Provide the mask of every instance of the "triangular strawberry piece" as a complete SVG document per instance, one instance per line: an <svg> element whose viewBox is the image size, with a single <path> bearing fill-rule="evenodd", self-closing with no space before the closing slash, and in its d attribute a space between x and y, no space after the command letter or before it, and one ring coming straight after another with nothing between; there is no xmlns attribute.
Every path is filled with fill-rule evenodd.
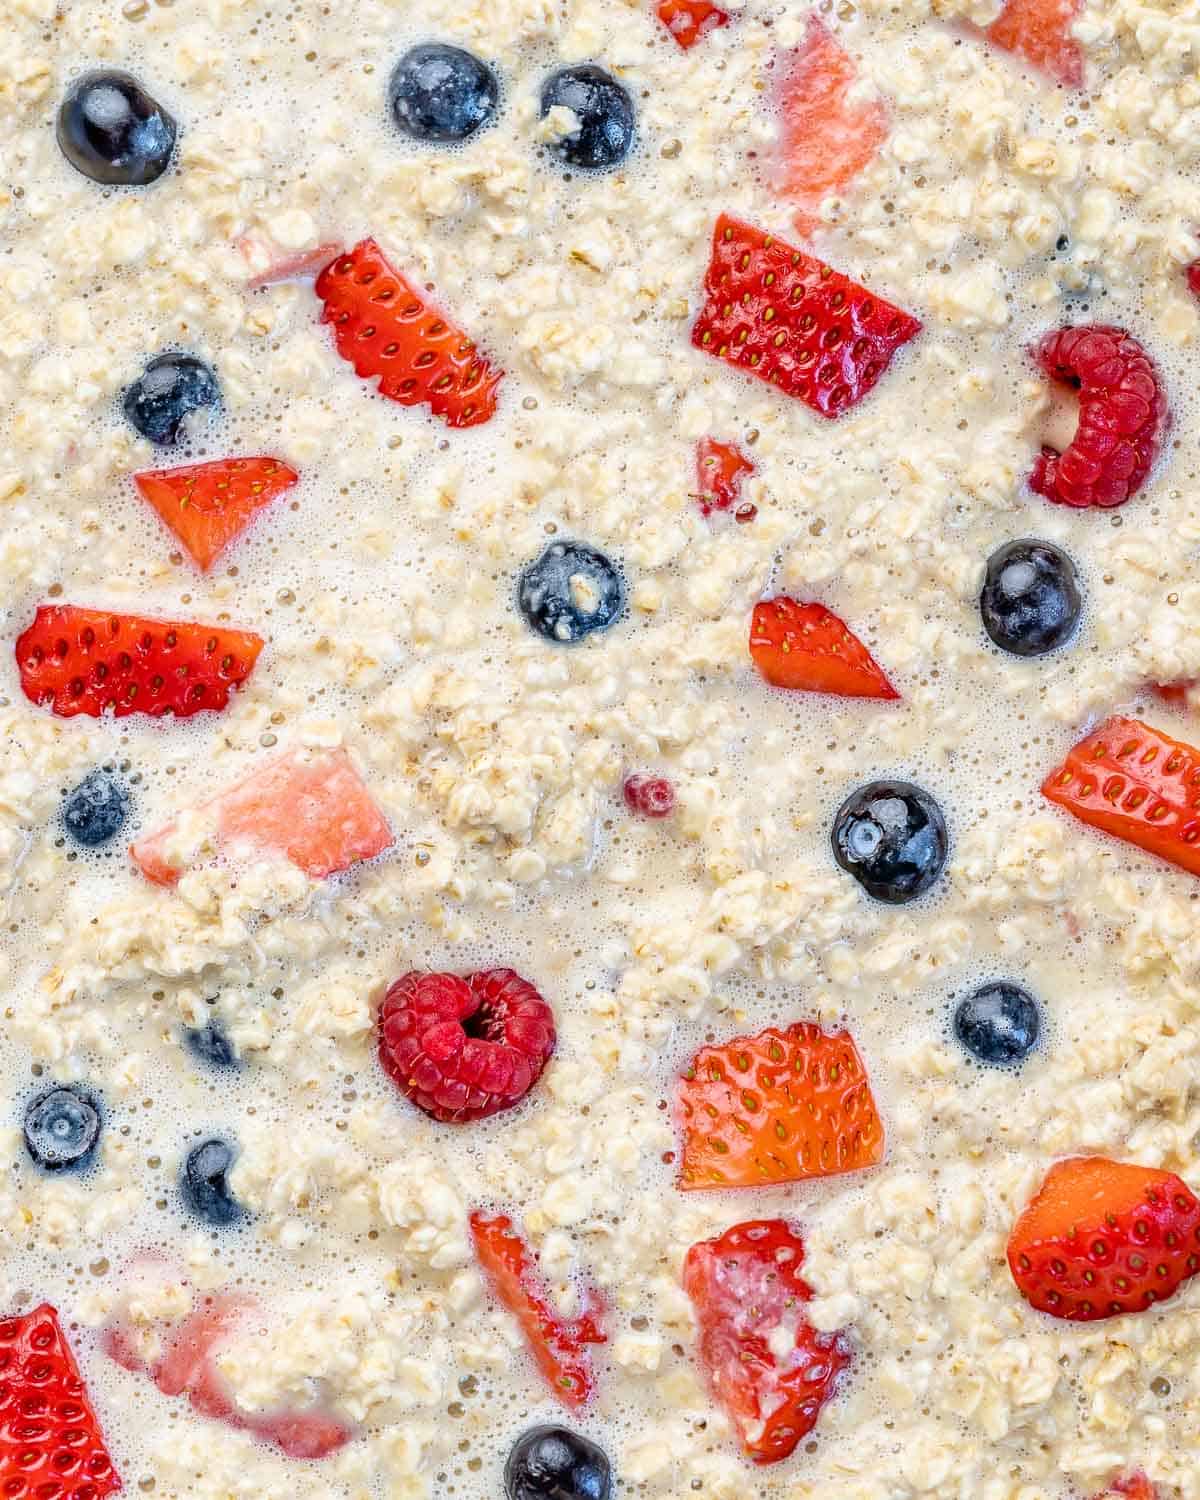
<svg viewBox="0 0 1200 1500"><path fill-rule="evenodd" d="M740 498L742 478L756 473L755 465L736 444L725 443L706 436L698 443L696 456L698 489L697 493L702 513L707 516L714 510L729 510Z"/></svg>
<svg viewBox="0 0 1200 1500"><path fill-rule="evenodd" d="M708 0L659 0L657 12L659 18L682 49L688 50L713 30L728 25L730 18L728 14Z"/></svg>
<svg viewBox="0 0 1200 1500"><path fill-rule="evenodd" d="M900 696L865 646L836 615L818 603L800 603L782 595L755 605L749 642L752 660L765 680L777 687L845 696L896 700Z"/></svg>
<svg viewBox="0 0 1200 1500"><path fill-rule="evenodd" d="M999 16L985 31L991 43L1022 58L1067 87L1079 88L1084 82L1084 61L1082 48L1071 34L1071 23L1082 7L1082 0L1007 0Z"/></svg>
<svg viewBox="0 0 1200 1500"><path fill-rule="evenodd" d="M244 531L256 513L296 483L299 475L287 465L271 457L229 458L166 470L146 471L134 475L138 489L202 569L207 570L227 545Z"/></svg>
<svg viewBox="0 0 1200 1500"><path fill-rule="evenodd" d="M774 169L775 190L799 203L796 221L802 232L810 232L817 222L816 214L824 197L843 191L874 158L888 133L888 111L881 100L851 98L859 74L852 58L820 20L811 16L801 45L777 58L774 100L782 125Z"/></svg>

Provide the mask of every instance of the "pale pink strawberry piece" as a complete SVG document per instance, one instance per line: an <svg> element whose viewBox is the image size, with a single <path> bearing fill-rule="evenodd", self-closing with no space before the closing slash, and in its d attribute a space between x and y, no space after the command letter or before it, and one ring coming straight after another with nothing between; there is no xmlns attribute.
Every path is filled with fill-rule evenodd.
<svg viewBox="0 0 1200 1500"><path fill-rule="evenodd" d="M999 16L985 31L992 44L1020 57L1067 87L1079 88L1084 82L1083 50L1070 32L1071 23L1082 7L1082 0L1007 0Z"/></svg>
<svg viewBox="0 0 1200 1500"><path fill-rule="evenodd" d="M852 58L820 20L810 15L804 39L797 48L778 56L773 99L781 121L780 137L774 165L773 182L777 192L798 202L795 220L802 232L809 233L818 222L817 212L824 197L843 191L874 158L888 133L888 111L881 100L850 98L859 73Z"/></svg>
<svg viewBox="0 0 1200 1500"><path fill-rule="evenodd" d="M199 806L197 812L213 819L217 844L230 850L283 855L312 878L324 878L380 853L394 842L388 823L344 750L326 751L291 750ZM176 883L181 873L166 857L167 845L178 829L174 822L132 845L130 853L146 878L164 886Z"/></svg>
<svg viewBox="0 0 1200 1500"><path fill-rule="evenodd" d="M246 283L249 289L258 290L281 282L315 276L340 250L339 242L326 242L310 249L276 257L249 278ZM253 262L272 252L266 247L246 236L238 242L238 247L247 260Z"/></svg>

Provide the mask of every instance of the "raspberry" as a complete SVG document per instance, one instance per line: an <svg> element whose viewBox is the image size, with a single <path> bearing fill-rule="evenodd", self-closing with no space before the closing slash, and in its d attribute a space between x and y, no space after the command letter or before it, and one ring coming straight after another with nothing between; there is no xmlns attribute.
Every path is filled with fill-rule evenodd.
<svg viewBox="0 0 1200 1500"><path fill-rule="evenodd" d="M675 804L675 793L673 785L665 778L633 774L626 779L623 786L623 796L629 810L637 815L654 819L665 818L673 812Z"/></svg>
<svg viewBox="0 0 1200 1500"><path fill-rule="evenodd" d="M518 1104L539 1078L556 1044L554 1014L538 992L512 969L503 968L460 975L408 972L389 988L378 1017L379 1053L383 1066L403 1093L423 1110L437 1120L457 1122L481 1119Z"/></svg>
<svg viewBox="0 0 1200 1500"><path fill-rule="evenodd" d="M1043 338L1033 352L1043 371L1053 380L1072 387L1079 393L1079 419L1076 434L1063 454L1045 446L1036 461L1029 482L1031 488L1051 501L1077 508L1097 507L1110 508L1124 504L1143 484L1157 456L1169 421L1165 392L1156 367L1139 342L1121 328L1101 325L1085 325L1057 330Z"/></svg>

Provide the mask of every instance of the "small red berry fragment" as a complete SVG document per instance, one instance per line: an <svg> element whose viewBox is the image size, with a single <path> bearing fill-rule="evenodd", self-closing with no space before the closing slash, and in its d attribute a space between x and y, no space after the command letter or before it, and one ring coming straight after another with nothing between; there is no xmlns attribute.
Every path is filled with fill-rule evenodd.
<svg viewBox="0 0 1200 1500"><path fill-rule="evenodd" d="M755 605L750 634L750 654L759 672L772 686L848 696L897 700L899 695L866 648L838 617L818 603L801 604L784 595Z"/></svg>
<svg viewBox="0 0 1200 1500"><path fill-rule="evenodd" d="M1119 1478L1113 1482L1109 1491L1099 1500L1115 1500L1119 1496L1124 1496L1128 1500L1158 1500L1158 1493L1155 1485L1141 1471Z"/></svg>
<svg viewBox="0 0 1200 1500"><path fill-rule="evenodd" d="M378 1047L382 1065L404 1094L434 1119L458 1123L481 1119L518 1104L538 1080L556 1045L554 1013L535 988L511 969L502 968L465 975L409 972L389 988L378 1017Z"/></svg>
<svg viewBox="0 0 1200 1500"><path fill-rule="evenodd" d="M858 97L858 70L853 60L821 20L810 15L802 43L779 57L775 67L774 101L781 120L781 130L772 183L779 194L799 202L796 224L806 234L818 224L817 212L826 196L843 191L877 154L888 133L888 112L882 100Z"/></svg>
<svg viewBox="0 0 1200 1500"><path fill-rule="evenodd" d="M388 262L377 242L369 238L327 265L316 281L316 294L324 303L322 321L332 325L337 350L364 379L377 379L380 393L405 406L426 404L453 429L486 423L496 412L496 390L503 377L478 350L474 342L427 301L426 296Z"/></svg>
<svg viewBox="0 0 1200 1500"><path fill-rule="evenodd" d="M297 482L299 475L289 466L271 457L231 459L135 474L134 478L139 491L177 537L201 569L207 570L231 541L237 538L248 526L256 513Z"/></svg>
<svg viewBox="0 0 1200 1500"><path fill-rule="evenodd" d="M921 330L920 322L812 256L724 213L717 222L705 284L705 301L692 330L692 343L698 348L782 390L827 418L839 417L864 397L884 374L897 350Z"/></svg>
<svg viewBox="0 0 1200 1500"><path fill-rule="evenodd" d="M1200 261L1196 261L1187 267L1186 274L1188 285L1192 293L1200 297Z"/></svg>
<svg viewBox="0 0 1200 1500"><path fill-rule="evenodd" d="M573 1410L584 1407L594 1392L596 1382L589 1346L606 1343L607 1337L601 1323L605 1308L599 1294L589 1287L582 1288L580 1315L566 1320L552 1307L535 1257L515 1230L508 1215L487 1215L477 1210L470 1215L470 1227L479 1263L495 1297L517 1320L539 1368L557 1398Z"/></svg>
<svg viewBox="0 0 1200 1500"><path fill-rule="evenodd" d="M1020 57L1068 88L1079 88L1084 82L1084 58L1082 48L1071 33L1071 23L1082 8L1082 0L1007 0L998 17L985 31L991 44Z"/></svg>
<svg viewBox="0 0 1200 1500"><path fill-rule="evenodd" d="M0 1319L0 1495L18 1500L101 1500L122 1490L122 1483L111 1462L99 1424L70 1347L63 1334L56 1309L45 1302L28 1314Z"/></svg>
<svg viewBox="0 0 1200 1500"><path fill-rule="evenodd" d="M800 1312L813 1293L800 1274L805 1254L804 1242L786 1221L776 1219L739 1223L719 1237L692 1245L684 1263L684 1287L694 1306L698 1327L698 1356L714 1399L728 1413L746 1455L762 1465L786 1459L816 1424L824 1406L835 1395L852 1360L844 1334L817 1332Z"/></svg>
<svg viewBox="0 0 1200 1500"><path fill-rule="evenodd" d="M742 478L755 473L755 466L736 444L724 443L707 436L698 443L696 456L698 496L702 513L707 516L714 510L728 510L740 499Z"/></svg>
<svg viewBox="0 0 1200 1500"><path fill-rule="evenodd" d="M1200 1268L1200 1201L1175 1173L1093 1157L1076 1157L1056 1163L1014 1226L1007 1247L1008 1265L1019 1292L1034 1308L1063 1320L1092 1321L1145 1310L1169 1297Z"/></svg>
<svg viewBox="0 0 1200 1500"><path fill-rule="evenodd" d="M67 718L76 715L124 717L136 713L188 717L201 711L224 709L232 692L248 678L265 642L258 635L194 621L169 621L77 607L40 605L33 622L19 637L14 648L23 691L31 701Z"/></svg>
<svg viewBox="0 0 1200 1500"><path fill-rule="evenodd" d="M711 31L729 24L730 16L708 0L658 0L657 15L682 49L688 50Z"/></svg>
<svg viewBox="0 0 1200 1500"><path fill-rule="evenodd" d="M675 806L675 789L667 778L640 775L635 773L626 778L623 785L623 794L625 802L630 811L645 818L660 819L670 816Z"/></svg>
<svg viewBox="0 0 1200 1500"><path fill-rule="evenodd" d="M1140 343L1123 329L1105 325L1083 325L1058 330L1045 336L1032 351L1041 369L1050 379L1079 392L1079 418L1076 434L1063 454L1044 446L1030 477L1030 488L1054 502L1077 508L1122 506L1142 486L1159 452L1169 421L1165 390L1156 367Z"/></svg>

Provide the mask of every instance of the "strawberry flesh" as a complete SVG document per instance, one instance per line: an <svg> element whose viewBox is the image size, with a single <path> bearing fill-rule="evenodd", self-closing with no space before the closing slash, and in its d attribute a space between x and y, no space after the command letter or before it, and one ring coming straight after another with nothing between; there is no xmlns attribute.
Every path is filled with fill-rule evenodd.
<svg viewBox="0 0 1200 1500"><path fill-rule="evenodd" d="M1200 1202L1176 1174L1094 1157L1076 1157L1055 1164L1013 1228L1007 1250L1008 1263L1019 1292L1034 1308L1062 1319L1090 1321L1142 1311L1167 1298L1200 1268Z"/></svg>
<svg viewBox="0 0 1200 1500"><path fill-rule="evenodd" d="M801 604L783 595L755 605L750 634L750 654L759 672L772 686L846 696L897 700L899 695L869 652L838 617L818 603Z"/></svg>
<svg viewBox="0 0 1200 1500"><path fill-rule="evenodd" d="M1082 0L1007 0L999 15L985 31L992 44L1023 59L1069 88L1081 87L1084 80L1083 49L1071 34L1071 23L1082 7Z"/></svg>
<svg viewBox="0 0 1200 1500"><path fill-rule="evenodd" d="M559 1400L573 1410L583 1407L594 1393L596 1382L589 1347L608 1341L600 1322L604 1312L602 1300L592 1289L584 1290L581 1313L574 1319L565 1319L552 1307L534 1257L506 1215L487 1215L477 1210L470 1215L470 1227L479 1264L496 1299L517 1319L538 1367Z"/></svg>
<svg viewBox="0 0 1200 1500"><path fill-rule="evenodd" d="M376 379L382 395L405 406L426 404L453 429L485 423L496 413L496 391L504 372L494 370L470 338L430 304L423 293L389 263L376 241L367 238L351 251L336 257L318 276L315 289L324 306L322 321L331 324L337 349L363 379Z"/></svg>
<svg viewBox="0 0 1200 1500"><path fill-rule="evenodd" d="M45 1302L28 1314L0 1319L0 1494L19 1500L102 1500L123 1488L106 1449L98 1421L54 1308Z"/></svg>
<svg viewBox="0 0 1200 1500"><path fill-rule="evenodd" d="M881 100L853 98L859 76L854 61L818 17L810 15L803 42L776 61L774 100L782 124L772 182L779 195L798 201L797 226L806 234L817 226L817 211L825 197L843 191L875 157L888 132L888 112Z"/></svg>
<svg viewBox="0 0 1200 1500"><path fill-rule="evenodd" d="M755 472L755 466L737 445L724 443L710 437L706 437L698 443L696 456L698 497L702 513L707 516L715 510L730 510L740 498L743 477L751 475Z"/></svg>
<svg viewBox="0 0 1200 1500"><path fill-rule="evenodd" d="M152 506L202 570L210 568L222 551L247 528L256 513L295 484L300 476L286 464L269 457L231 459L135 474L135 482L144 499Z"/></svg>
<svg viewBox="0 0 1200 1500"><path fill-rule="evenodd" d="M157 717L170 712L182 719L202 711L224 709L232 692L247 679L265 642L259 635L191 621L169 621L76 607L41 605L33 622L17 639L15 651L23 691L31 701L63 717L144 714Z"/></svg>
<svg viewBox="0 0 1200 1500"><path fill-rule="evenodd" d="M852 1038L846 1031L826 1032L814 1023L804 1022L700 1049L679 1085L679 1110L683 1139L679 1186L684 1189L766 1186L861 1170L881 1162L884 1151L884 1132L863 1062Z"/></svg>
<svg viewBox="0 0 1200 1500"><path fill-rule="evenodd" d="M844 1334L817 1332L798 1311L813 1295L800 1273L805 1253L803 1239L782 1219L740 1223L719 1237L692 1245L684 1263L684 1287L694 1306L698 1327L698 1355L714 1399L728 1413L746 1455L762 1465L787 1458L816 1424L823 1406L835 1395L852 1358Z"/></svg>
<svg viewBox="0 0 1200 1500"><path fill-rule="evenodd" d="M682 49L688 50L713 30L729 24L730 16L708 0L658 0L657 15Z"/></svg>
<svg viewBox="0 0 1200 1500"><path fill-rule="evenodd" d="M1140 343L1124 330L1108 325L1080 325L1051 332L1033 349L1036 360L1048 378L1079 393L1079 419L1075 435L1063 454L1046 445L1036 461L1029 482L1032 489L1053 502L1076 508L1110 508L1122 505L1141 488L1160 450L1169 422L1165 390L1156 367Z"/></svg>
<svg viewBox="0 0 1200 1500"><path fill-rule="evenodd" d="M920 322L812 256L724 213L717 222L705 284L705 301L691 332L693 345L801 401L826 418L836 418L850 409L876 385L898 350L921 330Z"/></svg>
<svg viewBox="0 0 1200 1500"><path fill-rule="evenodd" d="M1044 796L1086 824L1101 830L1200 876L1200 750L1135 719L1114 716L1070 750L1065 762L1047 776L1041 788Z"/></svg>

